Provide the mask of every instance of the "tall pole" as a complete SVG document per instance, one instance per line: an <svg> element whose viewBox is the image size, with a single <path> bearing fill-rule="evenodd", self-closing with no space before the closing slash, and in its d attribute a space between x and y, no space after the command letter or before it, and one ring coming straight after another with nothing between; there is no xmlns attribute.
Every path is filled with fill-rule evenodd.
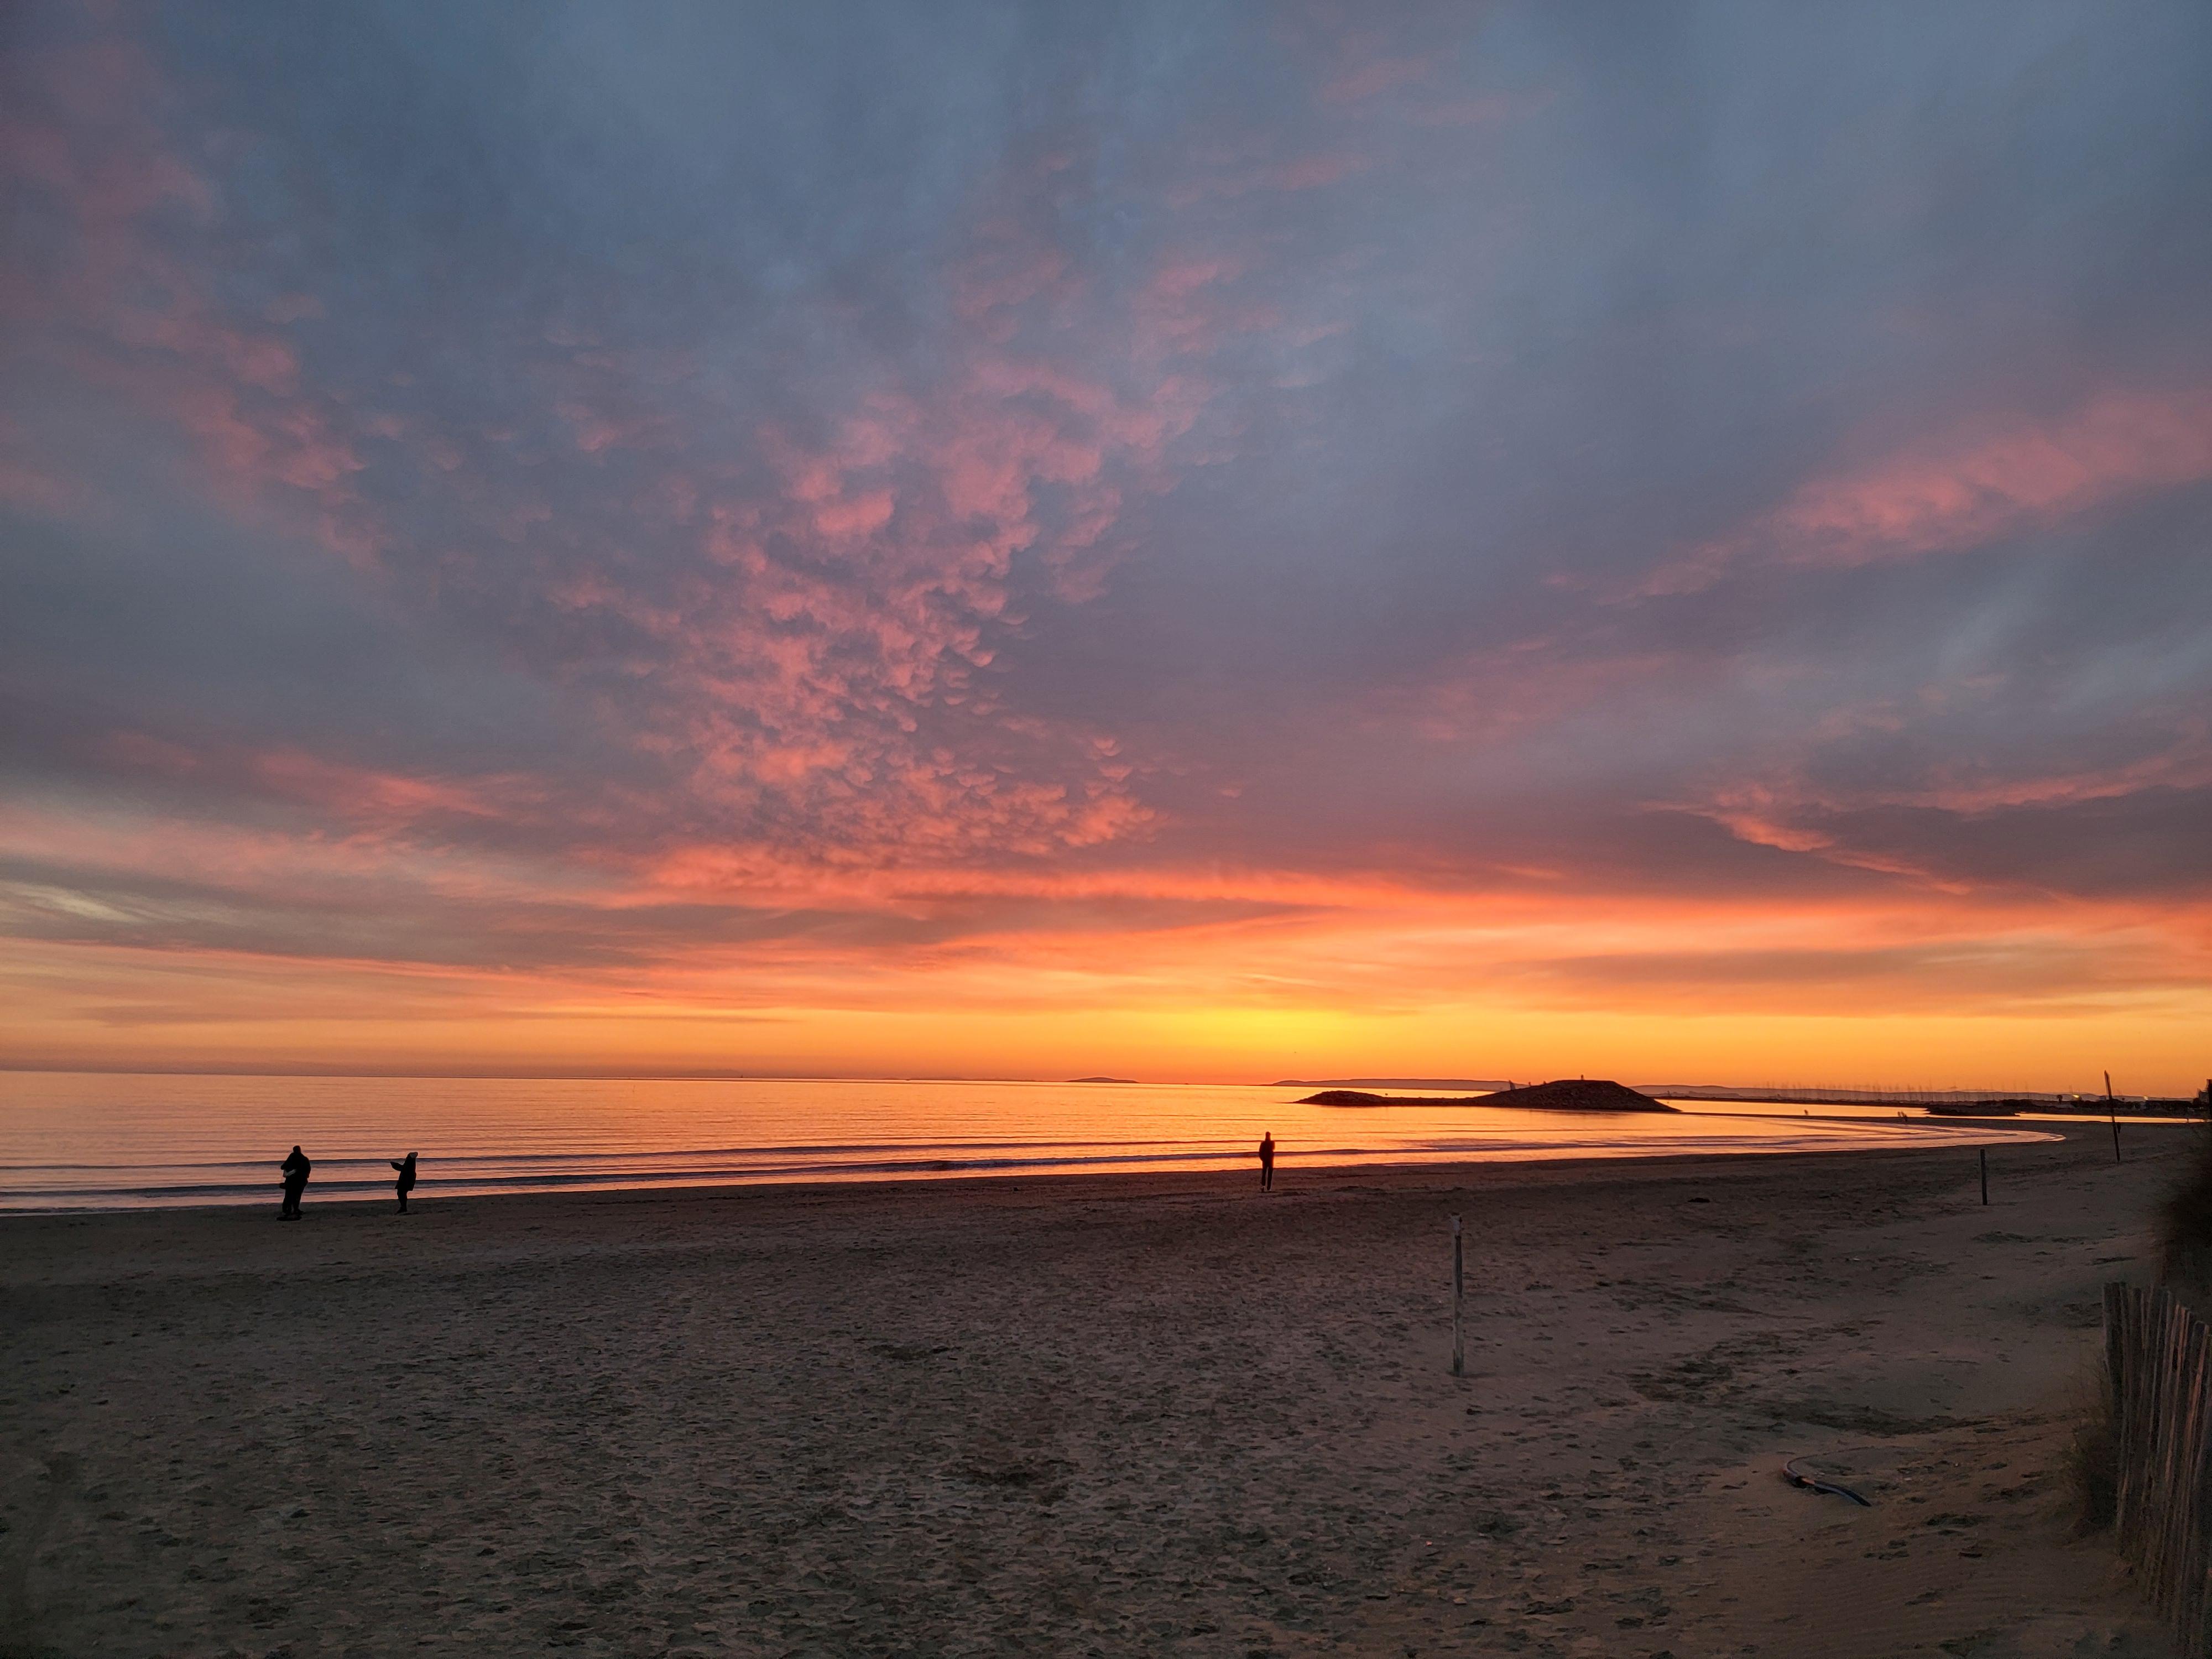
<svg viewBox="0 0 2212 1659"><path fill-rule="evenodd" d="M2105 1084L2116 1164L2121 1162L2120 1139L2118 1123L2116 1102L2112 1091L2109 1070L2104 1073Z"/></svg>
<svg viewBox="0 0 2212 1659"><path fill-rule="evenodd" d="M1453 1329L1452 1375L1456 1377L1464 1376L1463 1324L1462 1313L1463 1289L1463 1242L1461 1218L1455 1214L1452 1219L1453 1259Z"/></svg>
<svg viewBox="0 0 2212 1659"><path fill-rule="evenodd" d="M1979 1168L1981 1203L1986 1206L1989 1203L1988 1176L1986 1147L1979 1149Z"/></svg>

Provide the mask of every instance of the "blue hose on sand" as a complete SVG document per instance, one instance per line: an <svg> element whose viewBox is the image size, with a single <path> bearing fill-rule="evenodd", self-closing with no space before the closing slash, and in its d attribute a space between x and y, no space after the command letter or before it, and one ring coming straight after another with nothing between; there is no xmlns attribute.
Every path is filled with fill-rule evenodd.
<svg viewBox="0 0 2212 1659"><path fill-rule="evenodd" d="M1801 1473L1796 1467L1807 1454L1785 1461L1784 1470L1785 1480L1793 1486L1823 1495L1840 1495L1863 1507L1872 1507L1870 1500L1851 1488Z"/></svg>

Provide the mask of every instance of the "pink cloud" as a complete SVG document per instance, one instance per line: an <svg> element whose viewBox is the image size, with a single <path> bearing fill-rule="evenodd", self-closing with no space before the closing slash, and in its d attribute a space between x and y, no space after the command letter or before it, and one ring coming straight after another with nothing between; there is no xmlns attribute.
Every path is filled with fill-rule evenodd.
<svg viewBox="0 0 2212 1659"><path fill-rule="evenodd" d="M1420 125L1441 128L1464 128L1492 125L1545 109L1555 96L1548 89L1529 93L1483 94L1441 101L1417 111L1413 118Z"/></svg>
<svg viewBox="0 0 2212 1659"><path fill-rule="evenodd" d="M953 276L954 307L959 315L982 327L990 339L1001 343L1012 338L1019 327L1018 310L1034 301L1060 301L1079 291L1082 283L1066 253L1059 248L1024 236L1012 224L1003 222L984 228L981 249L957 266Z"/></svg>
<svg viewBox="0 0 2212 1659"><path fill-rule="evenodd" d="M1150 358L1208 354L1225 336L1252 325L1255 319L1249 308L1240 306L1230 288L1244 270L1241 261L1226 256L1170 254L1164 258L1151 279L1132 301L1132 322L1140 349Z"/></svg>
<svg viewBox="0 0 2212 1659"><path fill-rule="evenodd" d="M542 787L516 774L505 773L467 780L379 768L319 755L296 745L250 750L223 744L192 745L139 731L124 730L109 733L98 746L103 759L125 772L172 780L191 778L239 781L267 799L308 806L351 823L369 823L389 826L430 817L457 815L478 818L499 817L542 798Z"/></svg>
<svg viewBox="0 0 2212 1659"><path fill-rule="evenodd" d="M459 814L483 817L496 816L499 811L483 785L352 765L320 757L297 748L266 750L248 762L250 775L273 794L324 810L345 819L404 820L430 814Z"/></svg>
<svg viewBox="0 0 2212 1659"><path fill-rule="evenodd" d="M1324 103L1344 103L1358 101L1391 89L1426 80L1435 68L1430 58L1409 56L1376 58L1341 72L1323 84L1318 95Z"/></svg>
<svg viewBox="0 0 2212 1659"><path fill-rule="evenodd" d="M1050 361L985 342L939 385L872 389L816 438L772 427L756 434L773 484L764 494L700 477L700 553L730 580L696 582L672 605L642 605L609 573L581 573L548 591L563 608L615 613L652 639L651 709L634 739L650 753L696 757L690 791L738 822L765 811L779 828L747 857L803 865L906 867L1087 848L1146 834L1154 817L1131 796L1133 767L1090 750L1089 737L1048 724L1002 725L989 692L973 676L996 654L990 631L1007 616L1016 560L1034 556L1071 599L1096 589L1110 557L1104 547L1130 485L1158 478L1166 444L1189 423L1193 391L1176 381L1146 400ZM924 721L933 732L963 732L955 747L923 740Z"/></svg>
<svg viewBox="0 0 2212 1659"><path fill-rule="evenodd" d="M1187 175L1167 188L1166 201L1178 210L1266 192L1297 192L1323 188L1368 171L1377 164L1371 155L1356 153L1320 153L1286 161L1273 161L1249 151L1238 150L1200 160Z"/></svg>
<svg viewBox="0 0 2212 1659"><path fill-rule="evenodd" d="M665 439L665 421L655 416L628 416L592 406L582 399L571 397L556 404L556 412L574 426L575 447L581 452L595 456L612 448L649 447Z"/></svg>
<svg viewBox="0 0 2212 1659"><path fill-rule="evenodd" d="M233 504L252 504L295 519L344 557L365 558L380 537L349 480L362 468L333 404L301 393L299 354L283 335L225 319L204 274L167 252L161 231L179 211L204 222L216 213L216 191L171 148L157 118L166 91L152 63L135 43L108 32L81 45L29 53L25 75L47 107L70 112L58 125L18 116L0 141L0 169L50 193L70 229L52 266L7 270L11 299L48 326L25 343L88 385L100 386L174 425L197 447L204 483ZM266 309L264 318L296 319L319 312L312 296L293 295ZM66 475L47 477L49 501L82 496Z"/></svg>
<svg viewBox="0 0 2212 1659"><path fill-rule="evenodd" d="M817 533L834 540L872 535L888 526L895 510L896 495L888 489L868 491L860 495L817 505L812 517Z"/></svg>
<svg viewBox="0 0 2212 1659"><path fill-rule="evenodd" d="M85 507L90 498L88 490L32 453L31 437L13 417L0 413L0 502L28 512L55 516Z"/></svg>
<svg viewBox="0 0 2212 1659"><path fill-rule="evenodd" d="M1806 483L1789 501L1735 536L1705 544L1658 570L1639 590L1645 594L1686 593L1709 586L1731 567L1742 562L1838 568L1972 548L2026 529L2063 521L2103 506L2212 477L2212 392L2107 392L2057 422L2010 422L1948 434L1918 450Z"/></svg>
<svg viewBox="0 0 2212 1659"><path fill-rule="evenodd" d="M1278 167L1269 177L1275 187L1286 191L1300 191L1324 187L1369 169L1373 164L1370 158L1351 155L1317 155Z"/></svg>
<svg viewBox="0 0 2212 1659"><path fill-rule="evenodd" d="M1234 295L1240 259L1207 250L1163 262L1140 299L1075 340L1060 332L1078 283L1062 251L1021 230L1019 212L987 219L953 276L954 310L973 326L967 349L932 380L877 384L805 431L767 430L736 457L707 448L712 422L685 424L654 392L683 386L692 368L680 353L617 351L579 332L548 330L543 398L629 513L696 550L699 568L587 556L537 530L555 515L532 489L516 501L424 412L368 410L301 383L301 354L283 331L319 316L313 295L285 295L243 320L225 318L205 277L172 266L154 213L204 210L213 195L171 157L151 118L100 137L100 155L32 146L32 164L70 183L112 173L116 187L78 195L72 210L101 233L99 265L54 302L74 307L87 374L173 422L195 445L203 483L234 507L307 525L330 547L433 591L484 556L467 544L411 567L356 489L372 442L402 446L490 547L523 544L534 562L532 598L575 637L620 643L629 741L690 774L676 787L735 823L763 820L784 854L800 861L914 866L1060 853L1144 837L1158 820L1136 798L1137 767L1089 749L1090 732L1048 721L1021 729L1005 720L985 678L1022 594L1079 604L1103 591L1127 502L1172 483L1167 458L1213 393L1190 363L1164 373L1159 359L1204 352L1224 333L1273 324L1272 313ZM514 803L489 785L387 773L289 750L224 764L264 793L380 830L431 817L496 817ZM1319 155L1275 170L1275 188L1312 188L1347 175L1357 160ZM1092 368L1100 326L1114 342L1110 374Z"/></svg>

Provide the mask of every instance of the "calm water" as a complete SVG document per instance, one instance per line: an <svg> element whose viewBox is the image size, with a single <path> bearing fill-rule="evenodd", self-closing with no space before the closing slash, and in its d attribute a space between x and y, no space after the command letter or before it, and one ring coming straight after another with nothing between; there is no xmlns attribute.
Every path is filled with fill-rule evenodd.
<svg viewBox="0 0 2212 1659"><path fill-rule="evenodd" d="M421 1152L421 1197L487 1192L1115 1170L1253 1168L1251 1149L1264 1129L1276 1134L1285 1173L1304 1166L1984 1143L2028 1135L1924 1121L1820 1121L1790 1108L1730 1105L1723 1114L1571 1115L1445 1107L1349 1109L1296 1105L1303 1089L1014 1083L324 1079L0 1073L0 1211L275 1202L277 1163L297 1140L315 1162L309 1201L390 1192L389 1158Z"/></svg>

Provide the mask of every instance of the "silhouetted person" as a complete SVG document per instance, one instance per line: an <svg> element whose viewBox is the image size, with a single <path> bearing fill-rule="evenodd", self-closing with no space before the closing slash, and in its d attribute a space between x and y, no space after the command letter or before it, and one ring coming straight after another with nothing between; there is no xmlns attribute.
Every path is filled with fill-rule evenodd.
<svg viewBox="0 0 2212 1659"><path fill-rule="evenodd" d="M405 1214L408 1209L408 1194L416 1183L416 1161L418 1154L410 1152L403 1161L392 1161L391 1165L398 1173L396 1188L399 1213Z"/></svg>
<svg viewBox="0 0 2212 1659"><path fill-rule="evenodd" d="M1262 1191L1272 1190L1276 1148L1270 1132L1266 1132L1258 1150L1261 1163Z"/></svg>
<svg viewBox="0 0 2212 1659"><path fill-rule="evenodd" d="M311 1172L312 1163L296 1144L280 1168L283 1179L284 1198L279 1218L301 1218L301 1198Z"/></svg>

